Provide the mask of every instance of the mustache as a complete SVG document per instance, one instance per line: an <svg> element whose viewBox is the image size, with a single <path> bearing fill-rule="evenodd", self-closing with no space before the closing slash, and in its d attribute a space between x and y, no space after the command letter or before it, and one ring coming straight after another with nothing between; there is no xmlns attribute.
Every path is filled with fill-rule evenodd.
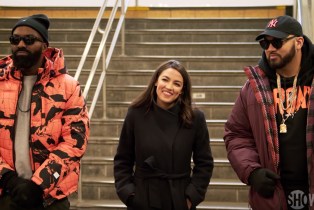
<svg viewBox="0 0 314 210"><path fill-rule="evenodd" d="M281 57L281 55L277 53L273 52L275 53L270 53L268 57L272 56L275 55L273 56L277 56Z"/></svg>
<svg viewBox="0 0 314 210"><path fill-rule="evenodd" d="M19 52L27 52L28 54L32 53L30 51L23 47L24 48L19 48L12 54L16 54L15 55Z"/></svg>
<svg viewBox="0 0 314 210"><path fill-rule="evenodd" d="M270 55L277 55L278 56L280 54L276 53L270 53Z"/></svg>

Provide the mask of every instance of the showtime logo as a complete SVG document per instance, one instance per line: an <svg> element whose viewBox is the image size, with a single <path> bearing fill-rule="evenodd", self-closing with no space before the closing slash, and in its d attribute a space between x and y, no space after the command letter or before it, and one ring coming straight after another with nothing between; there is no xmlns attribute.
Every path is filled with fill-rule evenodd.
<svg viewBox="0 0 314 210"><path fill-rule="evenodd" d="M309 206L312 206L314 202L314 195L312 194L308 194L308 195L303 192L304 191L298 190L294 190L296 191L292 191L288 196L287 200L288 204L292 209L297 209L295 210L301 209L305 207L309 204Z"/></svg>

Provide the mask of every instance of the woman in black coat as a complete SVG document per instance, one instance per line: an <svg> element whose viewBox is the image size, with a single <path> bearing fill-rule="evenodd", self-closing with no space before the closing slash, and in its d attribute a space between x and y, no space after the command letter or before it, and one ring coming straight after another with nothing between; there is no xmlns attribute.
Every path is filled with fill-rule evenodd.
<svg viewBox="0 0 314 210"><path fill-rule="evenodd" d="M170 60L160 65L154 73L148 86L144 92L132 102L125 119L121 133L117 152L114 158L114 174L116 191L122 202L126 204L129 210L182 210L195 209L198 204L204 200L213 169L213 159L210 148L208 130L204 115L200 110L192 109L191 92L191 84L189 76L186 70L178 61ZM193 169L191 169L191 157L193 157Z"/></svg>

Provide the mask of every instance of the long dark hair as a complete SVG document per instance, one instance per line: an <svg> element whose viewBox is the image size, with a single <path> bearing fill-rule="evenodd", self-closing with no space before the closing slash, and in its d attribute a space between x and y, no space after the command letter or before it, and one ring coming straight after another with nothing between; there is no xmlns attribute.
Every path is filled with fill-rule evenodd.
<svg viewBox="0 0 314 210"><path fill-rule="evenodd" d="M189 126L192 124L193 116L192 104L191 93L191 81L189 75L186 70L184 66L178 61L174 60L169 60L159 65L159 66L155 71L146 89L132 102L130 106L135 108L140 107L146 107L148 113L150 111L157 97L156 88L155 84L159 77L162 72L167 69L172 68L176 70L180 73L183 78L183 84L182 93L177 100L180 106L180 119L184 126Z"/></svg>

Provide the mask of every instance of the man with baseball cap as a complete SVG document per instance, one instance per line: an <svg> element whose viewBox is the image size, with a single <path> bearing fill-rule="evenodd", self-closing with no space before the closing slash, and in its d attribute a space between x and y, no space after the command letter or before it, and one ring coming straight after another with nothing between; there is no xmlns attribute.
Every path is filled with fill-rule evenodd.
<svg viewBox="0 0 314 210"><path fill-rule="evenodd" d="M314 94L313 89L314 59L314 46L307 36L303 34L302 26L297 20L289 16L285 15L274 18L267 23L265 30L256 37L263 51L261 58L256 66L248 66L243 69L249 79L242 88L231 113L225 125L224 139L228 153L228 158L239 178L246 184L250 185L249 200L250 206L255 210L314 209L314 203L309 201L308 195L314 193L314 157L313 153L314 131Z"/></svg>
<svg viewBox="0 0 314 210"><path fill-rule="evenodd" d="M45 14L36 14L19 19L13 27L9 39L11 46L12 54L0 59L0 210L7 210L61 210L68 210L70 206L67 197L77 190L80 166L80 160L85 153L89 131L89 120L86 106L79 83L67 73L62 49L49 47L48 29L51 23Z"/></svg>

